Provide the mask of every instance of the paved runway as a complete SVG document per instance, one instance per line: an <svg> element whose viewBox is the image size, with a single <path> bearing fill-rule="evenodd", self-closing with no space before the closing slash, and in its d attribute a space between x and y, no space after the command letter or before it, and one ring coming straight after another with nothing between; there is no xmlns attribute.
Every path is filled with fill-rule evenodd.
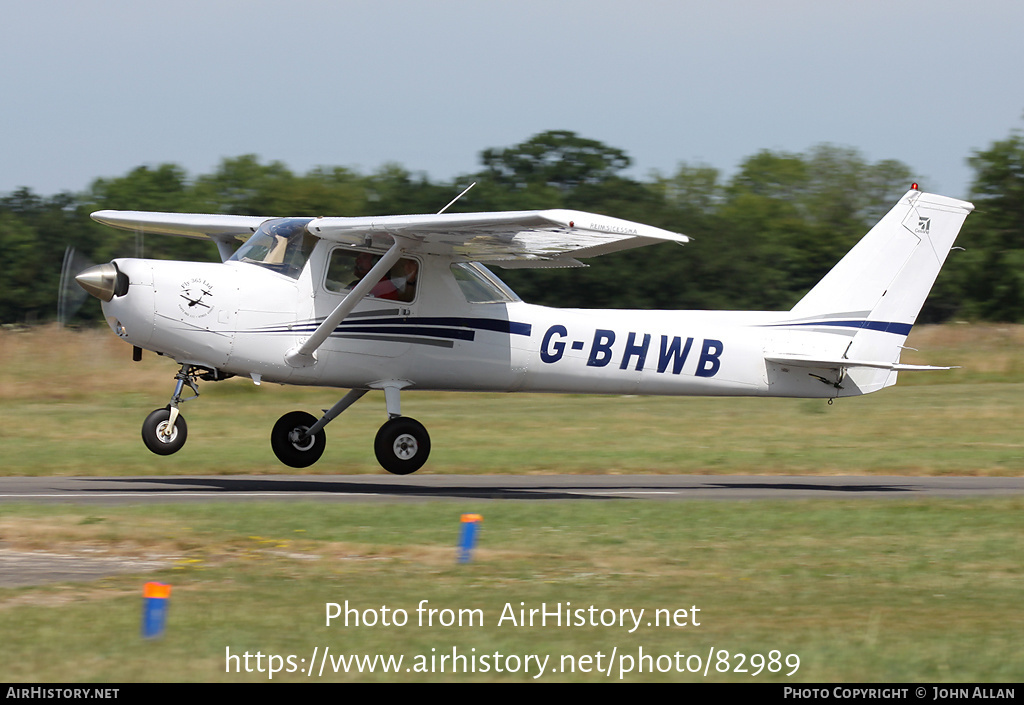
<svg viewBox="0 0 1024 705"><path fill-rule="evenodd" d="M1024 477L768 476L629 475L423 475L401 477L385 475L179 476L106 478L98 477L0 477L0 503L13 501L116 504L121 503L198 501L417 501L473 498L503 500L606 499L618 498L640 500L753 500L807 498L883 498L1002 496L1024 494Z"/></svg>

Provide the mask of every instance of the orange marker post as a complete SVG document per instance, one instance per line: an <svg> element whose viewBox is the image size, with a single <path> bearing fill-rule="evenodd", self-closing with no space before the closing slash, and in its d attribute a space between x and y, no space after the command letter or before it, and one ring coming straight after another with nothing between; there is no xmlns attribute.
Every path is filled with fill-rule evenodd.
<svg viewBox="0 0 1024 705"><path fill-rule="evenodd" d="M142 621L142 638L152 639L162 636L164 631L171 587L170 585L157 582L149 582L144 585L144 595Z"/></svg>

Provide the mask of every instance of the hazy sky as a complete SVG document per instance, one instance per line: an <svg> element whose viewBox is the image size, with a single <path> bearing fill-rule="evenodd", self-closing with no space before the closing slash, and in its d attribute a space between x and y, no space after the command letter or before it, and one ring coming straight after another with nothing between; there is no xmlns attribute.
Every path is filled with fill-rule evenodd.
<svg viewBox="0 0 1024 705"><path fill-rule="evenodd" d="M223 157L254 153L302 172L316 165L349 166L367 173L390 161L443 180L478 169L481 149L514 145L545 129L566 129L624 150L634 159L633 176L673 172L680 162L707 163L730 174L742 159L763 149L801 151L823 142L858 148L869 161L893 158L910 165L927 188L954 196L966 196L972 173L965 158L1024 126L1024 40L1024 4L1015 0L847 1L685 1L533 0L327 1L213 0L161 2L113 1L0 0L4 30L0 50L0 194L25 185L42 195L85 189L95 177L119 176L142 164L178 163L192 175L211 172Z"/></svg>

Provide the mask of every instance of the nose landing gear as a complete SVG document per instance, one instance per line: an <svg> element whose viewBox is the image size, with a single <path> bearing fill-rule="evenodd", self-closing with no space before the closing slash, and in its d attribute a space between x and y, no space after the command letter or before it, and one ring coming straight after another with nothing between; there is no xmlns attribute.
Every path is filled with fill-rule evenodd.
<svg viewBox="0 0 1024 705"><path fill-rule="evenodd" d="M187 438L187 426L184 419L179 413L178 404L197 398L199 394L196 382L200 375L208 371L183 363L175 377L176 383L174 394L169 405L163 408L155 410L147 416L142 427L142 438L147 448L152 452L159 455L171 455L182 448ZM182 399L181 394L186 384L194 392L193 396Z"/></svg>

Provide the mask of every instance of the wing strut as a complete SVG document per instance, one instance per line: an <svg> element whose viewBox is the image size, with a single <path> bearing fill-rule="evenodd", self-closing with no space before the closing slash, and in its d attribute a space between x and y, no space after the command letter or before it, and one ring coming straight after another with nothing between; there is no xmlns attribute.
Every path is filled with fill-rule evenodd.
<svg viewBox="0 0 1024 705"><path fill-rule="evenodd" d="M390 269L400 258L404 252L405 245L399 238L395 238L395 242L391 247L339 304L303 343L288 350L284 357L286 363L294 368L308 367L316 364L315 352L364 297L370 292L372 288Z"/></svg>

